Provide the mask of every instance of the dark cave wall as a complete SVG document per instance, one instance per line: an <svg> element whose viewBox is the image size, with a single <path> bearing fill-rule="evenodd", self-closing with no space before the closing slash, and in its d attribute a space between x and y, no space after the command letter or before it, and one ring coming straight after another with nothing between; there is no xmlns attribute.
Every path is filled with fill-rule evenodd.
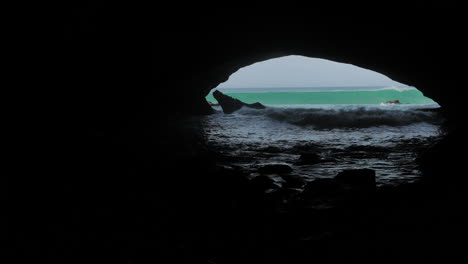
<svg viewBox="0 0 468 264"><path fill-rule="evenodd" d="M110 155L123 160L132 159L145 160L150 163L157 155L149 150L154 149L166 156L174 151L166 139L187 137L173 132L171 121L186 116L211 113L211 109L204 99L206 94L240 68L262 60L293 54L327 59L352 64L382 73L397 81L417 87L426 95L441 104L451 127L460 135L465 123L464 96L460 95L465 79L464 68L459 66L465 57L461 20L463 16L452 13L455 9L446 9L421 2L399 6L395 3L378 5L373 11L353 4L346 6L300 6L296 4L240 7L236 6L214 6L210 9L194 6L177 7L173 9L156 6L141 6L124 3L107 4L99 1L72 8L64 26L64 43L61 47L57 75L60 82L61 110L56 115L70 126L69 133L74 134L76 149L96 149L88 158L99 160L100 156ZM119 148L116 153L108 153L114 148ZM115 163L109 158L110 166Z"/></svg>
<svg viewBox="0 0 468 264"><path fill-rule="evenodd" d="M73 8L64 25L64 43L61 49L57 73L60 82L61 108L55 115L69 126L62 138L76 149L82 164L94 164L89 167L76 166L82 171L102 171L100 177L106 178L108 167L120 173L128 167L154 166L154 162L171 164L175 162L174 153L190 152L192 147L181 140L197 136L174 130L173 121L191 115L206 114L211 111L204 98L206 94L240 68L259 61L291 54L322 58L352 64L382 73L400 82L417 87L426 95L441 104L452 130L462 136L465 123L464 97L460 95L465 74L459 62L464 60L465 41L462 34L462 16L450 13L455 9L446 9L419 2L399 6L395 3L378 5L372 12L361 6L299 6L292 3L279 6L269 5L241 7L223 5L205 9L199 6L179 6L173 9L157 6L142 6L116 3L108 4L99 1ZM161 162L157 156L166 156L169 162ZM452 142L446 149L458 146ZM118 163L121 169L115 168Z"/></svg>
<svg viewBox="0 0 468 264"><path fill-rule="evenodd" d="M58 258L48 262L107 262L113 257L121 261L122 256L153 256L160 253L177 256L179 245L172 232L187 225L186 219L231 208L221 201L215 210L198 211L201 204L218 200L212 197L229 197L231 182L217 177L203 177L211 161L209 154L198 152L188 156L200 139L190 128L179 129L172 121L190 115L210 112L203 96L239 68L265 59L292 54L323 58L349 63L380 72L398 81L415 86L442 105L456 132L447 144L436 150L429 162L435 178L463 179L450 164L436 157L445 157L449 160L464 143L464 97L459 95L465 81L464 68L457 65L465 55L463 16L453 15L439 5L434 7L421 1L397 6L395 1L378 2L371 13L365 6L308 3L305 7L292 2L278 4L238 6L235 1L205 8L196 3L191 6L180 3L169 9L158 2L151 6L133 2L90 1L77 3L65 3L69 8L64 11L63 42L49 44L53 51L41 50L45 58L37 62L47 82L27 76L37 93L45 96L33 98L33 113L41 117L26 129L25 136L40 143L30 154L32 162L22 159L18 168L28 167L32 172L7 175L8 225L3 225L14 242L8 249L10 255L48 256ZM192 214L177 214L178 207L194 209ZM31 38L27 45L43 42L43 38ZM463 166L466 156L459 155L458 167ZM52 110L45 115L40 110L46 107ZM166 223L174 228L165 230ZM236 218L225 217L234 222ZM242 194L242 190L231 189Z"/></svg>
<svg viewBox="0 0 468 264"><path fill-rule="evenodd" d="M64 76L68 77L66 83L76 89L75 98L80 98L87 107L79 115L88 115L88 122L100 116L107 122L115 121L117 126L122 120L133 120L136 114L162 117L176 113L185 114L196 114L210 112L203 99L205 94L240 68L265 59L294 54L328 59L352 64L382 73L393 79L416 87L442 105L452 118L461 108L464 98L444 91L460 86L463 81L462 68L457 66L462 54L464 42L460 30L460 16L447 16L447 10L419 3L401 8L395 5L383 6L372 12L350 5L327 13L323 12L320 5L316 8L291 5L281 6L218 7L211 10L189 9L180 9L166 17L161 16L170 10L156 7L107 5L98 2L74 11L65 25L64 65L68 66ZM100 129L108 127L100 121L93 123Z"/></svg>
<svg viewBox="0 0 468 264"><path fill-rule="evenodd" d="M253 31L251 26L254 22L236 24L223 30L223 25L218 25L215 30L177 33L177 38L171 38L174 42L172 48L176 50L168 57L162 55L163 59L170 60L177 57L171 64L176 63L173 68L177 69L168 81L168 86L176 86L181 88L176 93L185 92L188 98L202 98L208 91L227 79L234 72L240 68L259 61L285 55L301 55L328 59L352 64L382 73L398 81L417 87L427 96L432 98L441 104L447 112L456 113L461 110L462 98L443 91L449 87L459 87L458 73L462 70L455 64L460 55L458 51L462 42L458 37L435 21L420 21L416 19L392 24L387 21L369 25L362 21L349 24L334 21L330 24L319 19L320 23L313 19L296 24L297 20L291 20L287 17L280 25L269 20L261 22L270 25L266 30ZM159 51L159 40L153 40L153 46L157 59L161 58ZM189 104L188 112L196 113L201 109L191 108L193 104ZM154 71L157 76L159 69ZM373 23L371 19L367 23Z"/></svg>

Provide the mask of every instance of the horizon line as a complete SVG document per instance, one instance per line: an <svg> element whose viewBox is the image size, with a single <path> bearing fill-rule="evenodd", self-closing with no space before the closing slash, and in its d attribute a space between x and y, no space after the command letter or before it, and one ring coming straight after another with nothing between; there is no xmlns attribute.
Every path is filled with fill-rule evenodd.
<svg viewBox="0 0 468 264"><path fill-rule="evenodd" d="M259 88L273 88L271 89L277 88L281 89L282 88L327 88L346 87L394 87L402 87L400 86L409 87L416 87L412 86L403 84L404 85L361 85L341 86L295 86L275 87L264 86L260 87L216 87L211 89L240 89Z"/></svg>

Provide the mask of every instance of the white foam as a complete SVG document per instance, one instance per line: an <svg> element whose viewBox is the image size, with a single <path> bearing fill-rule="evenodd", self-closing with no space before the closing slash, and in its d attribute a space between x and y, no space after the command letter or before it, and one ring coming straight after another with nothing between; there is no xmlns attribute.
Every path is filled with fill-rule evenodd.
<svg viewBox="0 0 468 264"><path fill-rule="evenodd" d="M436 113L418 110L413 108L403 108L388 106L384 107L356 106L344 106L337 108L285 108L271 107L261 110L243 108L236 113L242 115L259 116L263 115L273 120L292 124L305 127L309 126L315 128L360 128L376 126L403 126L421 122L434 123L440 123L440 118Z"/></svg>
<svg viewBox="0 0 468 264"><path fill-rule="evenodd" d="M416 90L416 88L414 87L409 86L407 87L402 87L392 86L388 86L390 87L385 87L377 90L393 90L401 92L409 90Z"/></svg>

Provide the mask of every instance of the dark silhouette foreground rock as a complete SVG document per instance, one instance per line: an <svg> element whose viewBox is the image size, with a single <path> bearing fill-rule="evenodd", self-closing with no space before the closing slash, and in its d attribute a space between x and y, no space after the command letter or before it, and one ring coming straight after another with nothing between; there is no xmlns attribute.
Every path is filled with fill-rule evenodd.
<svg viewBox="0 0 468 264"><path fill-rule="evenodd" d="M274 189L278 187L271 178L268 177L264 175L260 175L251 180L251 184L256 190L260 190L264 191L268 189Z"/></svg>
<svg viewBox="0 0 468 264"><path fill-rule="evenodd" d="M303 196L307 198L308 197L312 197L328 195L336 195L340 190L340 185L333 179L323 178L319 178L306 184L305 188L304 186Z"/></svg>
<svg viewBox="0 0 468 264"><path fill-rule="evenodd" d="M262 109L266 108L265 106L258 102L252 104L248 104L224 94L217 90L213 92L213 97L217 100L219 104L222 108L224 113L229 114L240 109L241 107L245 106L251 108L258 109Z"/></svg>
<svg viewBox="0 0 468 264"><path fill-rule="evenodd" d="M375 171L370 169L354 169L352 170L345 170L339 173L334 179L339 184L352 189L356 189L375 190L376 184Z"/></svg>
<svg viewBox="0 0 468 264"><path fill-rule="evenodd" d="M286 174L282 174L281 177L285 182L283 183L283 187L290 188L297 188L302 187L305 183L305 182L304 178L297 175Z"/></svg>
<svg viewBox="0 0 468 264"><path fill-rule="evenodd" d="M344 170L332 179L328 178L319 178L306 184L302 193L302 197L306 199L312 199L321 197L336 198L349 198L349 195L357 193L363 194L375 191L376 189L375 171L370 169L355 169L351 170Z"/></svg>

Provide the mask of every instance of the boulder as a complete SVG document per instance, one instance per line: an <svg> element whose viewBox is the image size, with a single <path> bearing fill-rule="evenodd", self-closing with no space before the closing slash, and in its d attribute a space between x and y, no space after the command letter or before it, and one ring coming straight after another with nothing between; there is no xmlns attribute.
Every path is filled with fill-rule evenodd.
<svg viewBox="0 0 468 264"><path fill-rule="evenodd" d="M296 164L301 165L310 164L314 164L322 162L322 161L321 157L317 154L312 152L303 152L305 153L301 153L301 154L298 161L297 160Z"/></svg>
<svg viewBox="0 0 468 264"><path fill-rule="evenodd" d="M307 200L314 199L337 199L339 200L348 199L354 195L369 194L376 190L375 175L375 171L368 169L358 169L354 170L346 170L341 172L333 178L319 178L306 184L301 197Z"/></svg>
<svg viewBox="0 0 468 264"><path fill-rule="evenodd" d="M400 104L402 103L398 100L390 100L392 101L388 101L384 104Z"/></svg>
<svg viewBox="0 0 468 264"><path fill-rule="evenodd" d="M265 190L274 189L278 188L278 187L271 178L268 177L264 175L261 175L254 178L250 181L252 187L256 188L254 189L265 191Z"/></svg>
<svg viewBox="0 0 468 264"><path fill-rule="evenodd" d="M334 179L324 178L319 178L306 184L305 188L304 186L303 196L308 197L312 197L325 196L334 195L338 192L340 191L340 186Z"/></svg>
<svg viewBox="0 0 468 264"><path fill-rule="evenodd" d="M285 182L283 183L283 187L287 187L296 188L303 186L305 183L304 179L298 175L284 174L285 175L281 175L281 177Z"/></svg>
<svg viewBox="0 0 468 264"><path fill-rule="evenodd" d="M352 170L345 170L341 172L334 178L335 182L342 186L346 189L363 190L376 190L376 180L375 171L370 169L354 169Z"/></svg>
<svg viewBox="0 0 468 264"><path fill-rule="evenodd" d="M223 110L224 113L229 114L234 112L238 110L243 106L256 109L262 109L266 108L265 106L258 102L252 104L248 104L224 94L217 90L213 92L213 97L216 99Z"/></svg>

